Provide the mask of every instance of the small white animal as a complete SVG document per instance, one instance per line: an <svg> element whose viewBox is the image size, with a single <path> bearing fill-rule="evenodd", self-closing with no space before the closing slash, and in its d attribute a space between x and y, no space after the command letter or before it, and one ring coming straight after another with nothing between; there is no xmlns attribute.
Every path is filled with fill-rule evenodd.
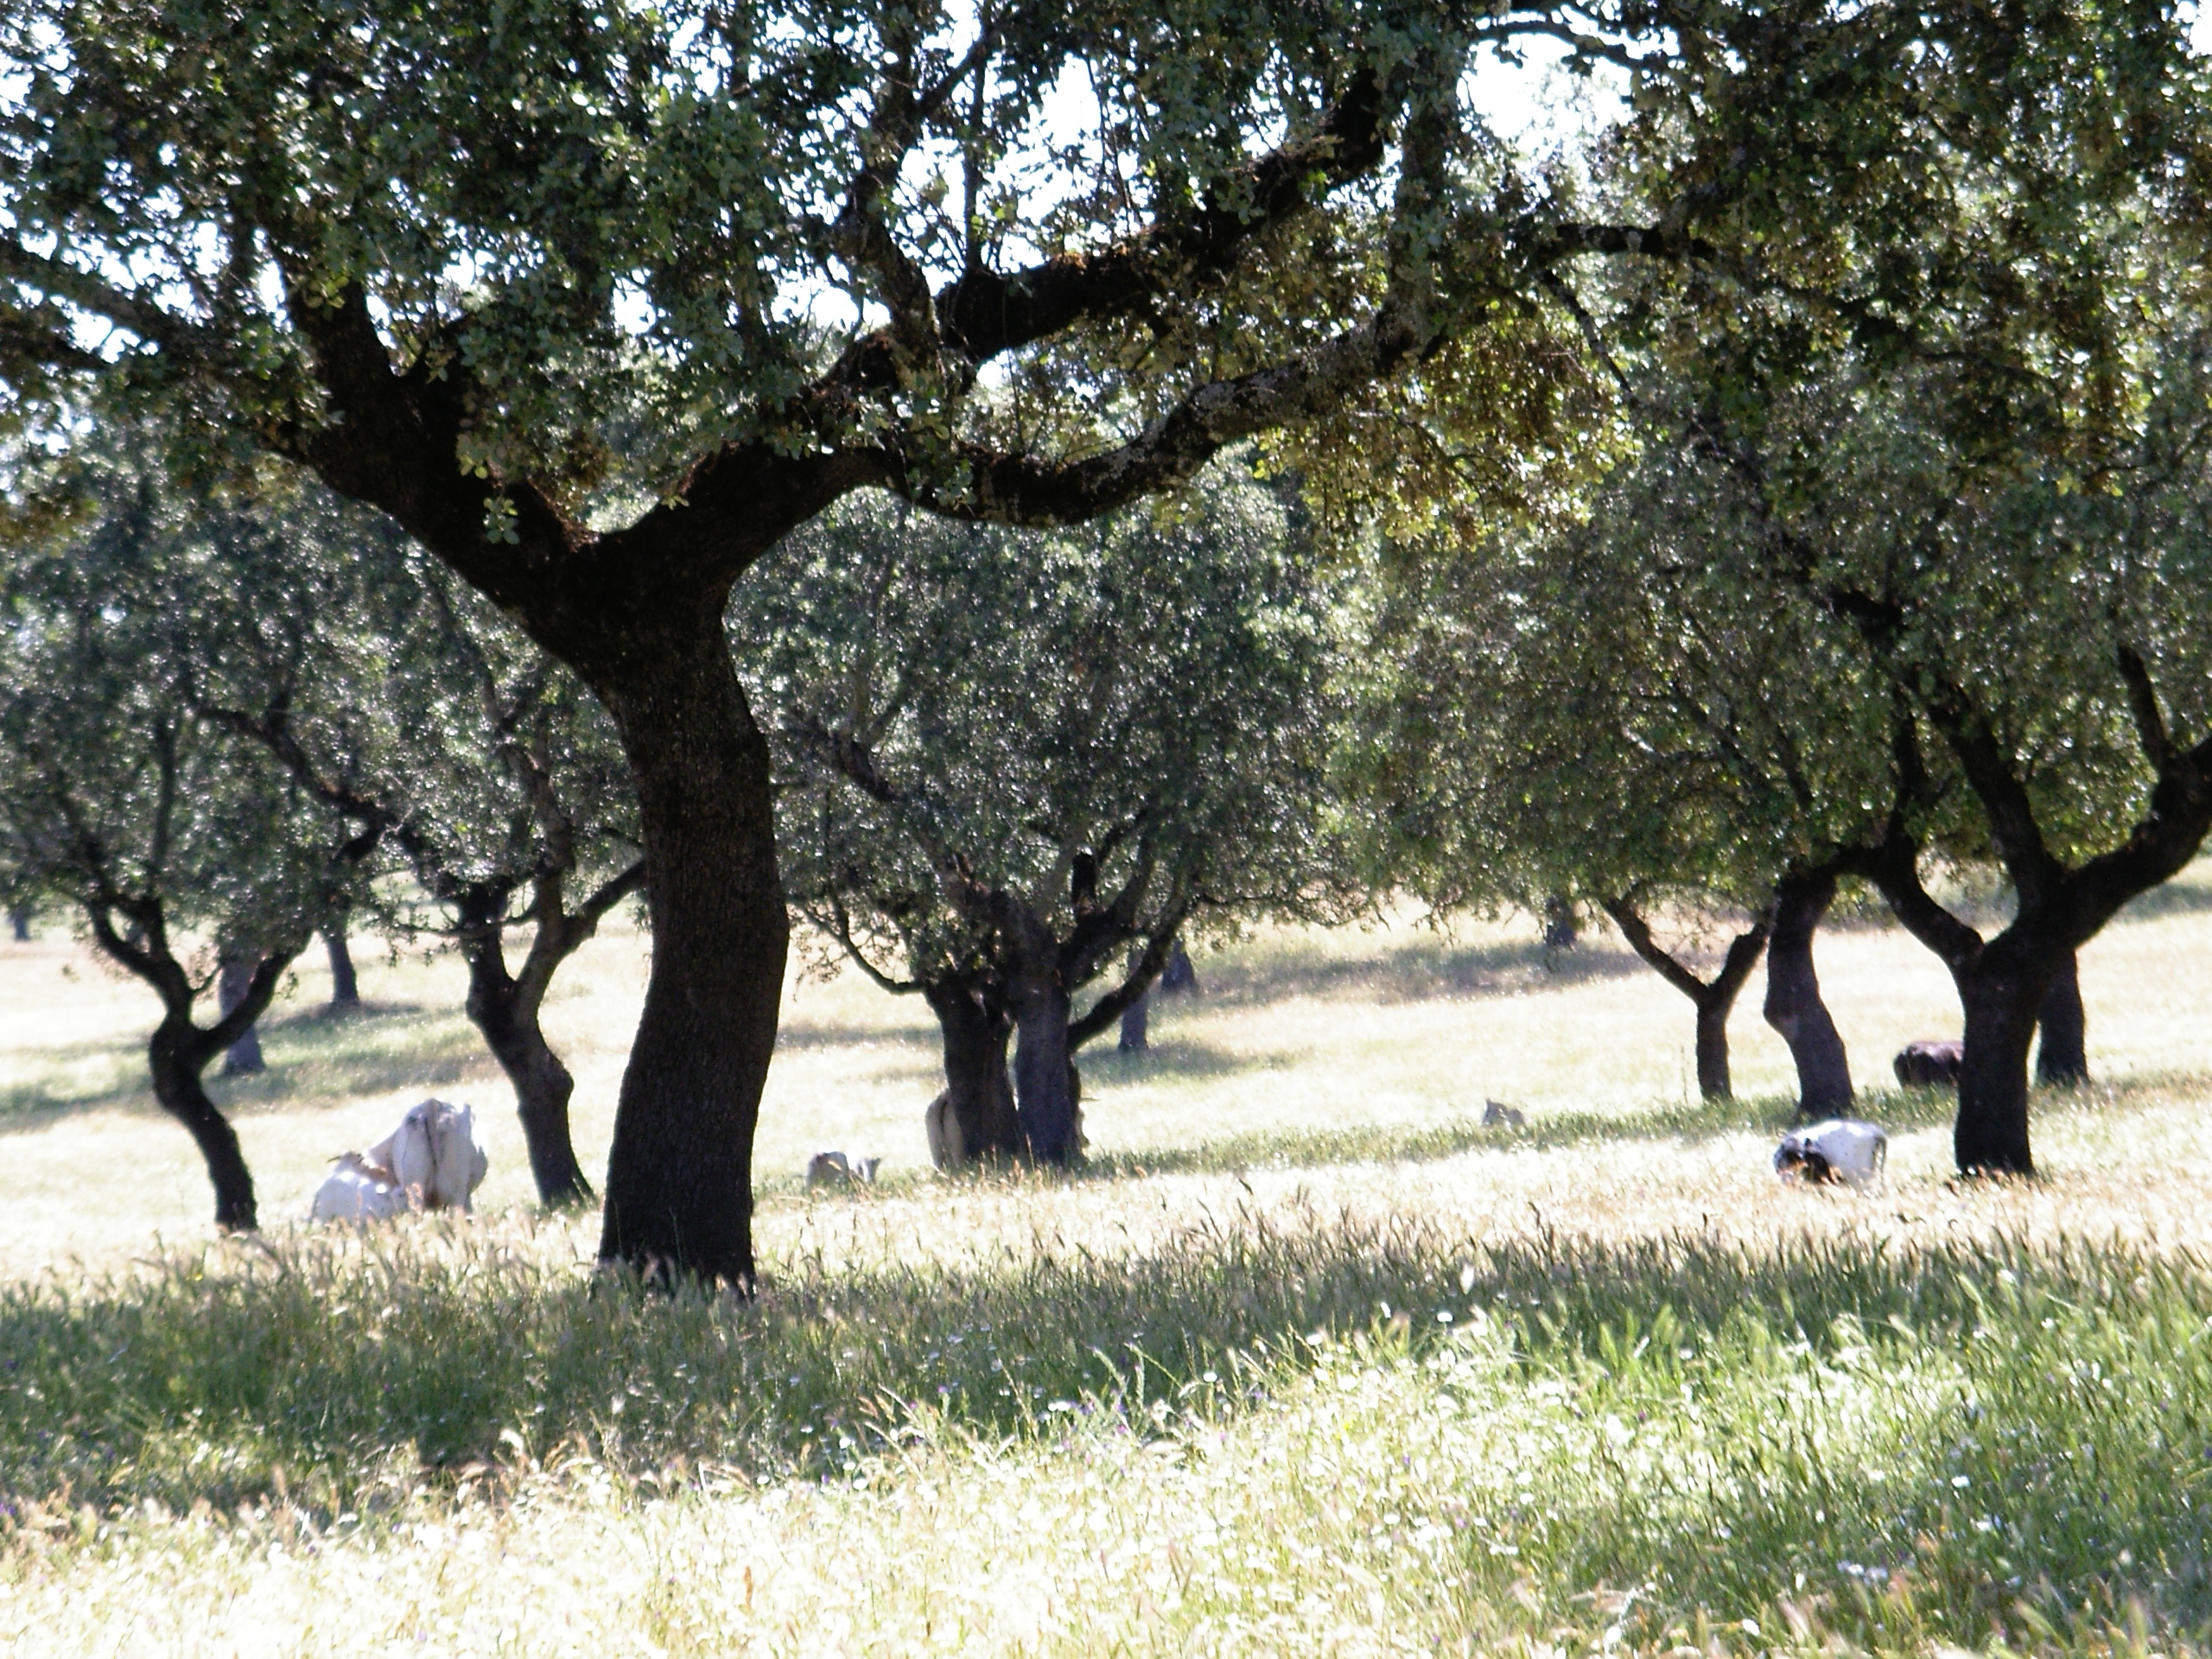
<svg viewBox="0 0 2212 1659"><path fill-rule="evenodd" d="M369 1165L359 1154L349 1152L340 1154L333 1171L315 1193L311 1211L311 1220L359 1223L385 1220L410 1212L413 1204L406 1188L390 1178L390 1171Z"/></svg>
<svg viewBox="0 0 2212 1659"><path fill-rule="evenodd" d="M1486 1100L1484 1111L1481 1122L1483 1127L1507 1127L1518 1129L1526 1127L1526 1116L1521 1110L1494 1100Z"/></svg>
<svg viewBox="0 0 2212 1659"><path fill-rule="evenodd" d="M1811 1182L1845 1181L1855 1185L1872 1181L1885 1167L1888 1135L1879 1127L1859 1120L1829 1120L1785 1135L1774 1156L1777 1173Z"/></svg>
<svg viewBox="0 0 2212 1659"><path fill-rule="evenodd" d="M874 1183L880 1158L863 1158L836 1151L827 1151L816 1154L807 1165L806 1181L809 1186L836 1184Z"/></svg>
<svg viewBox="0 0 2212 1659"><path fill-rule="evenodd" d="M486 1177L489 1160L474 1136L473 1108L430 1098L410 1109L392 1131L366 1151L365 1163L385 1171L398 1185L419 1192L424 1209L457 1208L466 1212L473 1211L473 1192Z"/></svg>
<svg viewBox="0 0 2212 1659"><path fill-rule="evenodd" d="M959 1168L965 1161L964 1137L949 1090L940 1093L925 1109L925 1133L933 1166L946 1173Z"/></svg>

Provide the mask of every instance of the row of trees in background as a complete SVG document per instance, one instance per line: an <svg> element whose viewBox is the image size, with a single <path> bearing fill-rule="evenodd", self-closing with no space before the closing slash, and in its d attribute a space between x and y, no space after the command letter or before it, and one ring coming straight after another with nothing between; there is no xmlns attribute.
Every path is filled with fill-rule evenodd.
<svg viewBox="0 0 2212 1659"><path fill-rule="evenodd" d="M2109 432L2141 424L2122 396L2141 247L2155 229L2177 271L2202 269L2207 105L2183 14L2159 2L1518 6L927 5L365 3L340 31L306 0L220 1L160 14L95 0L7 0L0 14L0 414L40 448L159 408L186 459L253 477L276 461L388 517L596 697L635 794L626 824L655 938L652 976L617 1113L601 1247L606 1257L741 1283L751 1278L749 1155L786 959L777 780L805 776L834 811L877 824L912 868L889 884L837 874L862 952L918 941L901 983L946 960L999 973L1017 1026L1048 955L1057 1008L1087 976L1179 904L1248 892L1232 859L1185 875L1129 827L1111 849L1061 841L1070 869L1041 886L961 840L968 788L921 770L936 737L871 731L878 692L790 710L808 757L779 752L744 683L774 641L729 631L789 601L812 566L778 546L871 488L940 517L1057 533L1176 490L1255 437L1331 503L1386 501L1392 542L1413 547L1417 522L1572 524L1647 435L1619 411L1686 378L1688 416L1745 488L1746 546L1801 551L1791 601L1819 589L1880 666L1885 753L1935 732L1884 779L1899 847L1986 841L2020 888L2022 924L1984 945L1938 919L1887 861L1883 879L1953 963L1969 1005L1974 1101L2001 1093L2019 1005L2050 952L2185 839L2191 751L2144 715L2160 853L2127 867L2069 861L2010 804L1967 830L1963 799L2006 795L1973 709L1940 690L1909 593L1846 568L1862 550L1815 535L1765 393L1860 362L1877 402L1916 365L1955 373L1937 447L1975 460L1988 433ZM175 724L176 766L115 748L132 831L74 854L70 891L102 906L184 869L161 777L245 742L301 895L277 916L202 918L262 953L246 987L359 895L338 848L406 861L474 846L456 885L414 871L446 926L539 904L539 878L433 823L342 719L322 729L257 683ZM1490 118L1484 61L1539 42L1622 79L1625 97L1579 156L1531 162ZM16 627L104 639L132 612L121 574ZM1607 875L1610 901L1739 878L1748 866L1699 847L1681 866ZM1067 1152L1064 1084L1041 1043L1021 1059L1037 1150ZM582 856L540 927L556 941L630 865ZM469 833L553 841L563 810L512 806ZM1963 1138L1975 1166L2024 1166L2024 1135ZM987 967L959 937L995 905L1007 958ZM498 757L501 713L473 703L464 751ZM41 797L41 823L70 824L83 781ZM111 726L153 734L160 719L117 690ZM129 885L90 873L130 843ZM499 786L528 797L528 768L499 759ZM1094 834L1137 819L1102 803ZM1016 582L976 602L1028 604Z"/></svg>

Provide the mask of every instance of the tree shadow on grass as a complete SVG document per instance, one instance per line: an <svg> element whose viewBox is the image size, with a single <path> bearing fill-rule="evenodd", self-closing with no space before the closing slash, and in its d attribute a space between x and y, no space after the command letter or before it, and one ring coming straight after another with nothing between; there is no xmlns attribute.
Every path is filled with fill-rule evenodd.
<svg viewBox="0 0 2212 1659"><path fill-rule="evenodd" d="M1787 1096L1658 1105L1616 1112L1529 1108L1523 1126L1487 1125L1471 1116L1435 1123L1373 1123L1327 1129L1255 1132L1190 1146L1100 1154L1087 1160L1082 1175L1109 1180L1168 1173L1226 1173L1247 1170L1440 1161L1471 1152L1675 1141L1692 1144L1745 1131L1778 1136L1798 1124L1795 1103ZM1956 1093L1942 1088L1886 1090L1861 1095L1853 1114L1895 1133L1949 1127L1956 1115ZM2183 1079L2158 1076L2084 1090L2037 1090L2031 1109L2036 1119L2123 1109L2140 1098L2166 1094Z"/></svg>
<svg viewBox="0 0 2212 1659"><path fill-rule="evenodd" d="M1236 1213L1140 1255L1053 1250L973 1268L893 1262L831 1269L807 1255L768 1263L768 1291L751 1306L582 1270L519 1232L425 1226L372 1236L301 1235L168 1260L98 1284L0 1287L0 1539L35 1502L230 1509L283 1497L318 1521L400 1512L414 1496L524 1462L585 1459L651 1491L718 1465L760 1479L850 1473L917 1433L1049 1443L1076 1425L1170 1440L1288 1398L1313 1369L1336 1366L1344 1389L1395 1376L1408 1406L1452 1389L1462 1414L1516 1413L1538 1463L1522 1478L1477 1459L1391 1492L1390 1503L1484 1515L1465 1564L1499 1586L1529 1570L1548 1598L1677 1563L1670 1599L1764 1615L1795 1570L1820 1572L1863 1638L1883 1610L1848 1602L1847 1562L1910 1573L1955 1631L2012 1602L1976 1603L1978 1586L2042 1574L2069 1592L2129 1557L2152 1566L2200 1548L2203 1525L2172 1471L2212 1465L2212 1410L2179 1409L2212 1297L2202 1271L2118 1243L1913 1244L1800 1236L1755 1252L1705 1234L1612 1241L1554 1233L1485 1242L1420 1216L1365 1218ZM2202 1576L2163 1588L2162 1618L2200 1605Z"/></svg>
<svg viewBox="0 0 2212 1659"><path fill-rule="evenodd" d="M210 1096L226 1113L252 1115L498 1075L475 1030L457 1014L428 1014L412 1004L374 1004L334 1015L318 1007L263 1021L261 1030L267 1071L256 1076L225 1077L213 1066L207 1077ZM38 1130L70 1116L106 1109L158 1113L147 1077L144 1038L134 1036L87 1040L33 1051L31 1076L0 1087L0 1135ZM96 1067L105 1076L90 1083L73 1080Z"/></svg>
<svg viewBox="0 0 2212 1659"><path fill-rule="evenodd" d="M1265 944L1240 946L1204 956L1198 963L1203 999L1237 1007L1298 997L1402 1002L1472 996L1516 995L1649 973L1633 954L1603 938L1587 938L1572 949L1550 950L1536 940L1470 944L1456 940L1447 932L1412 926L1371 935L1376 949L1357 957L1335 957Z"/></svg>

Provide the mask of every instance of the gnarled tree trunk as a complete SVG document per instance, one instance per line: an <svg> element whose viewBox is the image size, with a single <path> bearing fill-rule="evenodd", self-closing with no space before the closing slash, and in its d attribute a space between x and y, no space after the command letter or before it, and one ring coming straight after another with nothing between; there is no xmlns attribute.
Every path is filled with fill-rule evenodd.
<svg viewBox="0 0 2212 1659"><path fill-rule="evenodd" d="M149 1042L149 1059L156 1102L188 1130L202 1154L216 1197L215 1222L225 1231L252 1231L258 1226L255 1189L234 1129L207 1095L200 1077L213 1052L202 1032L191 1023L188 1010L168 1013Z"/></svg>
<svg viewBox="0 0 2212 1659"><path fill-rule="evenodd" d="M540 1027L537 999L524 995L507 970L496 928L464 931L461 947L471 973L466 1010L514 1088L534 1180L542 1202L550 1209L587 1205L594 1194L575 1157L571 1139L569 1107L574 1088L573 1076L546 1042Z"/></svg>
<svg viewBox="0 0 2212 1659"><path fill-rule="evenodd" d="M612 664L588 663L586 672L620 727L638 792L654 952L643 1011L620 1094L607 1182L601 1255L658 1274L683 1273L748 1288L753 1281L749 1167L760 1094L773 1051L789 929L777 868L769 752L747 707L721 625L721 607L683 600L660 606L633 647Z"/></svg>
<svg viewBox="0 0 2212 1659"><path fill-rule="evenodd" d="M1814 963L1813 945L1817 929L1834 896L1837 874L1826 868L1789 874L1777 883L1767 960L1767 983L1763 1015L1789 1047L1799 1078L1799 1117L1808 1121L1847 1110L1854 1096L1845 1046L1824 1003Z"/></svg>
<svg viewBox="0 0 2212 1659"><path fill-rule="evenodd" d="M934 982L923 987L923 994L940 1023L947 1091L960 1132L962 1160L970 1164L988 1158L1016 1158L1022 1153L1024 1142L1007 1066L1007 1051L1014 1027L1010 1016L991 999L966 986Z"/></svg>
<svg viewBox="0 0 2212 1659"><path fill-rule="evenodd" d="M2086 1014L2080 989L2076 954L2069 953L2045 996L2038 1015L2039 1042L2037 1055L2037 1080L2048 1085L2071 1086L2090 1080L2086 1058Z"/></svg>

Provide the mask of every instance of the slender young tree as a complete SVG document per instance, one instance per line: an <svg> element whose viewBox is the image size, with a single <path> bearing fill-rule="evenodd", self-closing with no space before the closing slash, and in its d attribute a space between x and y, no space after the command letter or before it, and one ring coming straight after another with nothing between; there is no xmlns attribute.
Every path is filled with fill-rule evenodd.
<svg viewBox="0 0 2212 1659"><path fill-rule="evenodd" d="M772 716L784 775L786 855L798 906L880 984L925 995L944 1027L947 1083L968 1147L1065 1164L1077 1153L1071 1057L1138 1003L1191 924L1259 913L1331 915L1356 901L1332 836L1325 764L1334 732L1330 594L1273 495L1230 465L1157 515L1127 514L1096 529L1048 536L942 526L879 502L833 516L779 550L745 631L775 641L754 696ZM1003 1059L1009 1034L1016 1039L1011 1123ZM1114 982L1084 1009L1077 999L1102 975Z"/></svg>
<svg viewBox="0 0 2212 1659"><path fill-rule="evenodd" d="M264 753L194 712L190 689L208 641L188 597L196 578L191 506L148 487L143 472L125 461L76 467L75 484L93 499L90 524L54 547L14 557L0 598L0 864L13 883L51 894L77 909L99 950L156 994L162 1014L147 1049L156 1100L191 1133L208 1167L219 1227L242 1231L257 1225L257 1195L234 1131L202 1086L205 1069L254 1027L293 961L328 919L356 899L380 826L346 822L298 791ZM208 1025L197 1016L224 965L241 980Z"/></svg>
<svg viewBox="0 0 2212 1659"><path fill-rule="evenodd" d="M332 20L311 0L221 0L159 10L126 0L3 0L0 24L0 376L25 408L86 380L192 410L212 444L272 449L392 518L584 680L613 715L636 780L656 950L617 1117L601 1249L607 1258L749 1283L751 1144L785 965L769 753L733 667L723 622L734 584L779 540L847 494L874 486L955 516L1046 526L1084 521L1187 480L1224 448L1260 433L1387 412L1413 372L1494 385L1500 461L1538 369L1485 346L1497 328L1598 261L1669 261L1751 289L1824 293L1870 327L2010 307L2073 245L2076 209L2143 179L2191 178L2185 23L2159 5L1818 3L1370 10L1344 0L1302 8L1145 4L810 7L624 0L371 0ZM1618 181L1604 194L1516 162L1475 105L1479 54L1536 38L1630 72L1637 95L1603 146ZM1962 172L2036 203L1993 251L1923 230L1963 199ZM608 485L615 428L652 439ZM2062 153L2054 130L2101 134L2101 149Z"/></svg>

